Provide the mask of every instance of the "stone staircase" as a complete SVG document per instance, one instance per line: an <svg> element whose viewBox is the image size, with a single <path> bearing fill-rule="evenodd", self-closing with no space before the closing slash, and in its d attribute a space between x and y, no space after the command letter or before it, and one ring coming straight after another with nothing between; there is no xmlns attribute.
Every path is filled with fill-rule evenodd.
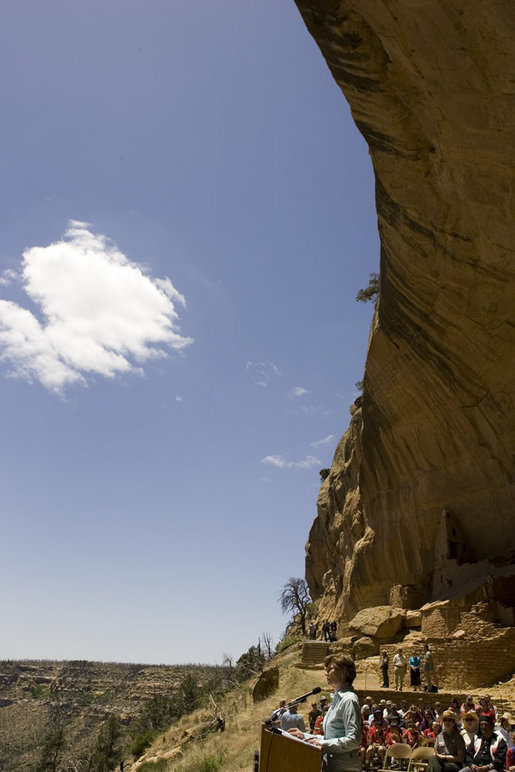
<svg viewBox="0 0 515 772"><path fill-rule="evenodd" d="M324 659L329 653L330 644L322 641L316 641L311 640L303 642L300 667L304 667L308 668L313 667L323 667Z"/></svg>

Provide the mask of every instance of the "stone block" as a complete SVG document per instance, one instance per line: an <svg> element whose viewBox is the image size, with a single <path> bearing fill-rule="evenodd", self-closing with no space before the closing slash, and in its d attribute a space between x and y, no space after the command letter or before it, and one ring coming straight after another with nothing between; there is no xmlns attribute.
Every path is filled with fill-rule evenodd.
<svg viewBox="0 0 515 772"><path fill-rule="evenodd" d="M254 703L265 699L269 696L277 691L279 684L279 667L272 667L262 672L259 677L253 689L252 695Z"/></svg>
<svg viewBox="0 0 515 772"><path fill-rule="evenodd" d="M387 640L393 638L402 628L405 620L406 612L402 609L389 606L379 606L377 607L363 609L357 614L349 624L351 629L361 633L364 636L368 636L376 638L380 640Z"/></svg>
<svg viewBox="0 0 515 772"><path fill-rule="evenodd" d="M422 612L419 610L407 610L404 622L404 628L412 628L421 627L422 623Z"/></svg>
<svg viewBox="0 0 515 772"><path fill-rule="evenodd" d="M369 657L376 656L379 652L379 645L378 641L368 636L364 636L355 641L353 645L354 656L356 660L366 659Z"/></svg>

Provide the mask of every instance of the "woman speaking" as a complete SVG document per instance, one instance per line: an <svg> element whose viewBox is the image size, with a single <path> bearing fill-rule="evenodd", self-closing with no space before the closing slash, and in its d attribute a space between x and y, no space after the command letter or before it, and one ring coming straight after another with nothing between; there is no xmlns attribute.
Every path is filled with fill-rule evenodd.
<svg viewBox="0 0 515 772"><path fill-rule="evenodd" d="M352 686L356 673L354 661L350 657L335 655L329 655L325 660L326 673L328 685L334 692L333 700L325 716L323 723L323 737L309 734L296 729L291 729L290 733L298 738L304 739L323 750L323 772L359 772L361 768L359 749L361 737L361 715L358 697Z"/></svg>

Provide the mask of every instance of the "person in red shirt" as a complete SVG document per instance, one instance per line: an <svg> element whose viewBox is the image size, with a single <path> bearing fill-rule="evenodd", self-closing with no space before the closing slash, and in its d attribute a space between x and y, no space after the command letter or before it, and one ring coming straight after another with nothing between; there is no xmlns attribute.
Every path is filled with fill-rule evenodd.
<svg viewBox="0 0 515 772"><path fill-rule="evenodd" d="M314 735L323 735L323 721L324 717L328 710L329 705L325 704L321 705L322 711L322 715L318 716L315 722L313 732Z"/></svg>
<svg viewBox="0 0 515 772"><path fill-rule="evenodd" d="M360 758L362 766L364 766L366 757L366 753L368 746L368 721L365 721L362 713L362 732L360 746L359 750Z"/></svg>
<svg viewBox="0 0 515 772"><path fill-rule="evenodd" d="M461 716L467 712L475 712L479 713L479 706L475 704L472 695L467 695L465 702L461 705L460 712Z"/></svg>
<svg viewBox="0 0 515 772"><path fill-rule="evenodd" d="M439 734L441 730L440 723L436 720L432 722L431 727L423 731L424 740L425 740L424 744L428 746L434 746L437 735Z"/></svg>
<svg viewBox="0 0 515 772"><path fill-rule="evenodd" d="M496 713L494 707L491 705L489 705L489 701L483 696L479 701L480 706L479 713L480 721L483 716L489 716L495 724L496 718Z"/></svg>
<svg viewBox="0 0 515 772"><path fill-rule="evenodd" d="M388 747L396 743L403 743L402 732L397 719L392 719L387 734L386 739L386 743Z"/></svg>
<svg viewBox="0 0 515 772"><path fill-rule="evenodd" d="M408 722L408 726L403 735L403 741L407 743L411 748L420 747L423 743L423 736L413 721Z"/></svg>
<svg viewBox="0 0 515 772"><path fill-rule="evenodd" d="M386 725L382 717L382 710L379 708L374 711L374 720L368 731L368 747L365 756L366 763L369 767L373 760L377 757L382 765L386 750Z"/></svg>

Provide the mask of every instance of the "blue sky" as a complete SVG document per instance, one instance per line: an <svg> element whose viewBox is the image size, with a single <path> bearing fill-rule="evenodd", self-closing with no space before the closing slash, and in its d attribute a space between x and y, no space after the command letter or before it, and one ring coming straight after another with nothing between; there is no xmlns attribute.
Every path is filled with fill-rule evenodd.
<svg viewBox="0 0 515 772"><path fill-rule="evenodd" d="M84 659L159 663L220 662L224 652L239 656L266 630L276 643L286 623L276 600L287 577L304 575L304 545L316 511L320 468L329 466L362 376L372 308L355 302L356 292L378 268L379 254L371 164L346 103L291 0L46 0L5 0L0 11L1 101L1 171L4 194L0 211L0 383L3 634L0 641L0 658Z"/></svg>

